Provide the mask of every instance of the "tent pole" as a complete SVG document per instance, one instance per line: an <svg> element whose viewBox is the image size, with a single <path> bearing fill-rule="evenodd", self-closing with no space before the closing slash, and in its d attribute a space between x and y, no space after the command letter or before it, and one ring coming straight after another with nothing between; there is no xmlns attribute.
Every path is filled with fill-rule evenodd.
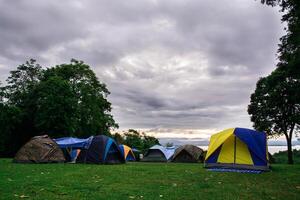
<svg viewBox="0 0 300 200"><path fill-rule="evenodd" d="M236 164L236 136L234 136L234 164Z"/></svg>

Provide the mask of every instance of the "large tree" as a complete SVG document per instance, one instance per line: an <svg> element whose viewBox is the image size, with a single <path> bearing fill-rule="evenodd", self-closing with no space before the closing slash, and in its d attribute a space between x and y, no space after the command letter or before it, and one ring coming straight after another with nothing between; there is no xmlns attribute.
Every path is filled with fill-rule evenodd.
<svg viewBox="0 0 300 200"><path fill-rule="evenodd" d="M267 132L269 136L277 136L284 135L287 141L288 151L288 163L293 164L292 145L292 140L294 133L299 131L300 117L299 118L300 102L300 20L300 0L262 0L261 2L272 6L279 5L283 13L282 21L287 24L285 36L281 37L278 52L278 57L279 61L274 72L268 76L260 79L257 83L256 90L251 96L251 102L248 108L248 112L251 116L255 128Z"/></svg>
<svg viewBox="0 0 300 200"><path fill-rule="evenodd" d="M33 136L43 134L47 134L52 137L71 136L85 137L91 135L104 134L109 135L110 128L118 127L111 114L111 104L107 99L109 92L105 84L100 82L93 71L91 70L90 66L81 61L73 60L69 63L60 65L46 69L44 69L32 59L21 65L15 70L11 71L6 84L0 87L0 135L2 139L0 143L0 155L11 155L23 144Z"/></svg>
<svg viewBox="0 0 300 200"><path fill-rule="evenodd" d="M287 75L289 74L280 68L277 68L272 74L266 77L260 79L257 83L256 90L251 96L251 101L248 107L248 112L251 116L251 121L254 122L254 127L258 130L264 131L270 136L276 137L281 135L285 136L287 142L288 152L288 163L293 164L292 146L292 142L293 134L299 132L300 118L300 80Z"/></svg>
<svg viewBox="0 0 300 200"><path fill-rule="evenodd" d="M90 66L81 61L79 61L72 59L70 64L64 64L56 66L52 68L47 69L44 74L42 81L47 81L53 77L57 77L66 83L70 89L74 98L76 102L71 106L75 107L70 110L75 109L74 113L75 121L74 134L78 136L84 137L93 134L103 134L110 135L109 128L117 128L118 126L115 122L112 115L110 114L111 110L111 103L107 99L107 97L110 93L107 88L105 84L100 82L93 71L90 68Z"/></svg>

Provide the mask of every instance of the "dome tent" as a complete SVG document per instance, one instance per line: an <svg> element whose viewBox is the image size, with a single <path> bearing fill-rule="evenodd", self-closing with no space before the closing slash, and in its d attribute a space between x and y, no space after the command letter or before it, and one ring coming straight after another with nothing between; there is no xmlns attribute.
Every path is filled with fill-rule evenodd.
<svg viewBox="0 0 300 200"><path fill-rule="evenodd" d="M170 161L175 151L175 147L164 147L160 145L154 145L147 151L142 161L147 162L166 162Z"/></svg>
<svg viewBox="0 0 300 200"><path fill-rule="evenodd" d="M121 152L124 157L126 161L133 161L137 160L135 158L135 156L131 148L126 145L119 145L119 147L121 151Z"/></svg>
<svg viewBox="0 0 300 200"><path fill-rule="evenodd" d="M76 160L77 163L106 164L116 164L125 163L125 160L116 142L111 138L107 136L103 135L97 135L99 136L94 136L88 148L84 149L81 150Z"/></svg>
<svg viewBox="0 0 300 200"><path fill-rule="evenodd" d="M61 162L65 162L65 159L62 151L56 143L56 142L46 135L42 135L44 136L36 136L34 137L22 147L20 149L15 156L13 162L20 163L50 163Z"/></svg>
<svg viewBox="0 0 300 200"><path fill-rule="evenodd" d="M199 162L199 161L203 162L203 150L200 148L196 146L192 145L183 145L176 149L176 150L173 156L172 161L173 162Z"/></svg>
<svg viewBox="0 0 300 200"><path fill-rule="evenodd" d="M230 128L232 129L227 129L211 136L210 142L206 156L204 166L207 168L216 168L235 169L258 170L264 171L269 169L267 145L267 140L265 132L258 132L250 129L240 128Z"/></svg>

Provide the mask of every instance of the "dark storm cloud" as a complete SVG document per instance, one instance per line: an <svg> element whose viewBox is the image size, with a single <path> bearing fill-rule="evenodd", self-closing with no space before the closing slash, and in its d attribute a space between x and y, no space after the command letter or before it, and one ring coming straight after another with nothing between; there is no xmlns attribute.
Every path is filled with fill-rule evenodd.
<svg viewBox="0 0 300 200"><path fill-rule="evenodd" d="M280 35L283 34L278 9L264 6L253 0L221 0L203 1L156 0L102 1L46 1L30 0L8 1L0 0L0 72L2 81L7 77L9 71L31 57L36 58L43 66L51 66L65 62L75 58L83 60L92 66L101 81L105 82L111 92L109 98L113 106L113 113L121 128L130 128L155 129L158 133L167 130L168 135L174 129L219 129L231 126L251 126L246 110L250 95L258 78L271 72L275 64L275 55Z"/></svg>

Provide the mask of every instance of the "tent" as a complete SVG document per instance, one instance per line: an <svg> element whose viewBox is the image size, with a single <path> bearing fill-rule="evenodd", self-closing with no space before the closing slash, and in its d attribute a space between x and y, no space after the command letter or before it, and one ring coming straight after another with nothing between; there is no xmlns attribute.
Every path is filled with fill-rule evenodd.
<svg viewBox="0 0 300 200"><path fill-rule="evenodd" d="M34 137L22 147L20 149L15 156L13 161L19 163L45 163L60 162L64 162L65 160L64 156L62 151L56 143L56 142L46 135L42 135L44 136L36 136Z"/></svg>
<svg viewBox="0 0 300 200"><path fill-rule="evenodd" d="M133 161L137 160L135 158L135 156L131 148L126 145L119 145L119 147L121 151L121 152L124 157L126 161Z"/></svg>
<svg viewBox="0 0 300 200"><path fill-rule="evenodd" d="M203 150L200 148L196 146L192 145L183 145L176 149L176 150L173 156L172 161L173 162L199 162L199 161L203 162Z"/></svg>
<svg viewBox="0 0 300 200"><path fill-rule="evenodd" d="M142 161L147 162L166 162L170 161L175 151L175 147L164 147L160 145L155 145L149 149L146 153Z"/></svg>
<svg viewBox="0 0 300 200"><path fill-rule="evenodd" d="M140 150L135 148L132 148L132 151L134 154L136 161L140 161L142 155Z"/></svg>
<svg viewBox="0 0 300 200"><path fill-rule="evenodd" d="M81 149L85 148L86 149L88 148L93 138L93 136L90 137L85 139L81 139L72 137L66 137L54 139L54 140L59 146L62 150L67 161L71 162L75 162L75 161L79 154L81 150Z"/></svg>
<svg viewBox="0 0 300 200"><path fill-rule="evenodd" d="M115 164L124 163L125 161L124 157L115 141L111 138L103 135L99 135L93 137L90 144L87 148L81 149L81 150L76 160L77 163L85 163L104 164Z"/></svg>
<svg viewBox="0 0 300 200"><path fill-rule="evenodd" d="M211 136L209 145L205 160L205 167L210 168L219 168L236 169L259 170L268 170L269 168L268 160L267 141L266 134L263 132L258 132L253 130L242 128L230 128L215 134Z"/></svg>

